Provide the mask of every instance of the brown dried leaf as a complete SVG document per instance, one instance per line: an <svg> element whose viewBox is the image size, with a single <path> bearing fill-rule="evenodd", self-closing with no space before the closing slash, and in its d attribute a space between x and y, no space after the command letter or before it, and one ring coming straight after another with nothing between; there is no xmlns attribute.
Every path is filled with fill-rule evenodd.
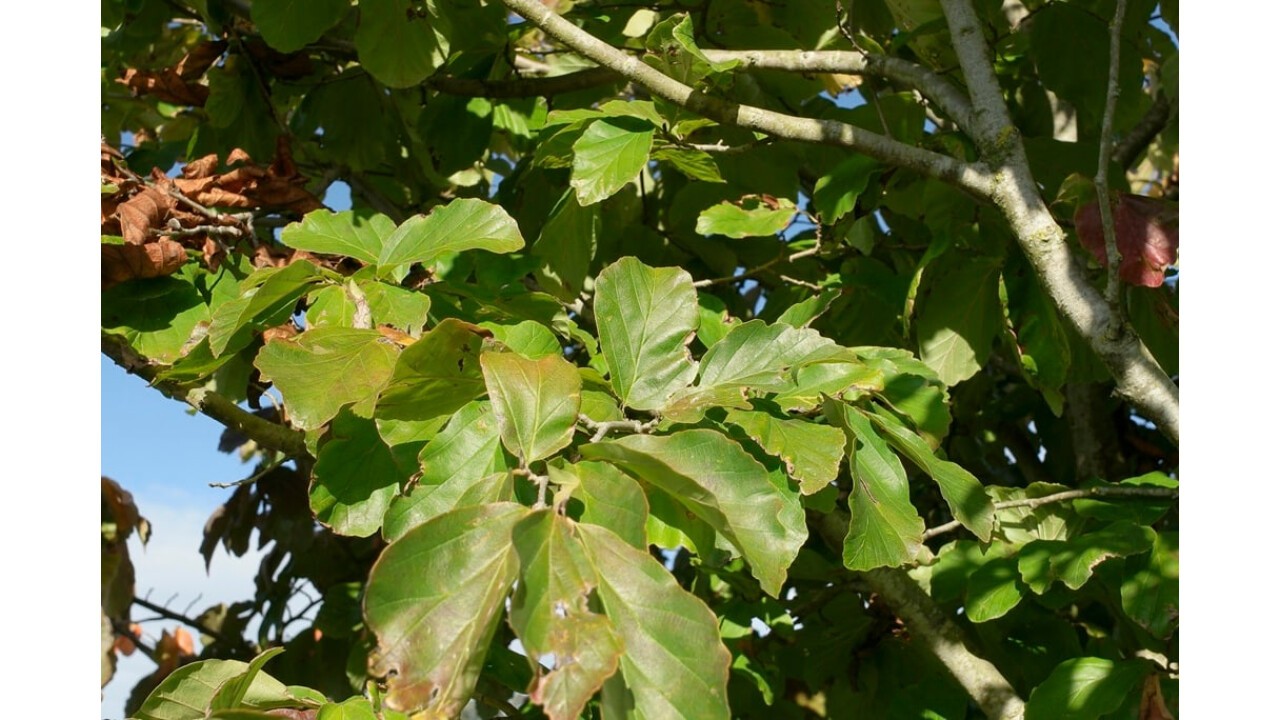
<svg viewBox="0 0 1280 720"><path fill-rule="evenodd" d="M291 321L284 324L264 330L263 335L264 343L268 343L274 340L287 340L297 336L299 333L297 328Z"/></svg>
<svg viewBox="0 0 1280 720"><path fill-rule="evenodd" d="M103 290L130 279L160 277L170 275L178 271L186 260L186 252L182 245L169 239L161 239L156 242L141 246L101 244L101 259L102 283Z"/></svg>
<svg viewBox="0 0 1280 720"><path fill-rule="evenodd" d="M227 43L223 41L206 41L197 45L174 66L173 70L177 76L184 80L191 81L202 77L205 73L227 49Z"/></svg>
<svg viewBox="0 0 1280 720"><path fill-rule="evenodd" d="M182 169L182 176L189 179L211 177L214 173L218 166L218 158L217 154L210 154L187 163Z"/></svg>
<svg viewBox="0 0 1280 720"><path fill-rule="evenodd" d="M145 519L141 517L130 493L122 488L119 484L103 475L101 479L104 516L108 516L115 523L118 541L123 542L130 536L135 529L139 530L141 539L144 546L149 538L149 526Z"/></svg>
<svg viewBox="0 0 1280 720"><path fill-rule="evenodd" d="M163 192L151 187L147 187L119 206L116 214L119 220L122 234L126 242L132 245L143 245L147 241L149 229L162 227L166 214L174 206L174 200Z"/></svg>
<svg viewBox="0 0 1280 720"><path fill-rule="evenodd" d="M202 107L208 99L209 87L185 80L172 68L156 71L151 71L128 68L116 82L129 87L135 97L149 95L162 101L178 105Z"/></svg>
<svg viewBox="0 0 1280 720"><path fill-rule="evenodd" d="M1144 682L1143 691L1140 703L1139 720L1174 720L1164 701L1159 682L1159 675L1153 674L1147 676Z"/></svg>

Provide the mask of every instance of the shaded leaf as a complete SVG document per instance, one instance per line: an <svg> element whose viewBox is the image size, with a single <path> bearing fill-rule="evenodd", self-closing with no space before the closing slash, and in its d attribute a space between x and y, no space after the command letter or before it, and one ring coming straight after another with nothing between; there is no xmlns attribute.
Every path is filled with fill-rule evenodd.
<svg viewBox="0 0 1280 720"><path fill-rule="evenodd" d="M590 607L594 590L599 581L572 529L572 522L549 509L532 513L515 526L512 539L521 563L521 583L511 602L510 622L527 653L535 674L528 692L531 700L541 706L551 720L574 720L608 677L615 673L623 650L622 641L610 620ZM550 667L545 669L541 663L550 661Z"/></svg>
<svg viewBox="0 0 1280 720"><path fill-rule="evenodd" d="M322 0L299 3L294 0L256 0L250 7L250 18L268 44L280 52L292 53L319 39L324 32L341 20L350 6L348 0Z"/></svg>
<svg viewBox="0 0 1280 720"><path fill-rule="evenodd" d="M807 537L807 528L798 496L776 487L770 482L767 471L735 442L714 430L694 429L667 436L635 435L581 447L583 458L609 461L649 484L669 493L686 508L729 540L744 556L765 591L776 598L781 589L789 566Z"/></svg>
<svg viewBox="0 0 1280 720"><path fill-rule="evenodd" d="M1092 720L1118 709L1142 679L1150 665L1140 660L1116 662L1102 658L1085 657L1066 660L1057 666L1047 679L1033 690L1026 704L1026 720Z"/></svg>
<svg viewBox="0 0 1280 720"><path fill-rule="evenodd" d="M591 525L577 525L577 534L600 580L598 591L603 608L622 638L626 650L620 662L626 693L617 692L624 688L606 688L605 702L622 694L632 697L637 718L729 718L727 686L730 655L720 640L715 616L694 596L681 589L669 573L646 552L634 548L605 528ZM650 612L649 608L662 608L660 613Z"/></svg>
<svg viewBox="0 0 1280 720"><path fill-rule="evenodd" d="M282 268L270 268L258 271L242 282L240 296L233 301L223 303L213 315L209 333L210 348L215 357L229 351L234 352L248 345L254 332L269 326L288 321L298 300L306 294L312 285L323 279L319 269L309 261L299 261Z"/></svg>
<svg viewBox="0 0 1280 720"><path fill-rule="evenodd" d="M964 603L965 613L972 622L986 622L1006 615L1022 600L1023 592L1020 586L1016 561L1012 558L995 558L984 564L969 576Z"/></svg>
<svg viewBox="0 0 1280 720"><path fill-rule="evenodd" d="M243 675L250 668L248 663L231 660L205 660L181 666L171 672L149 695L132 717L138 720L203 720L216 692L226 682ZM278 702L286 702L291 696L283 684L267 675L259 673L254 676L244 700L247 705L262 701L264 707L277 706Z"/></svg>
<svg viewBox="0 0 1280 720"><path fill-rule="evenodd" d="M146 358L163 363L172 363L180 357L201 321L207 320L210 311L195 286L183 279L170 277L131 281L113 287L102 294L102 327L104 331L125 337L133 349Z"/></svg>
<svg viewBox="0 0 1280 720"><path fill-rule="evenodd" d="M1019 553L1018 568L1024 582L1038 594L1043 594L1056 580L1060 580L1070 589L1077 590L1089 580L1095 567L1107 559L1137 554L1151 549L1156 533L1150 529L1127 523L1116 523L1096 531L1080 535L1065 541L1051 540L1035 540L1022 547Z"/></svg>
<svg viewBox="0 0 1280 720"><path fill-rule="evenodd" d="M370 415L379 393L391 377L398 351L376 331L340 328L321 328L305 332L293 339L273 341L266 344L255 360L264 380L270 381L279 389L293 425L308 431L318 429L334 417L342 407L353 403L353 413L364 416Z"/></svg>
<svg viewBox="0 0 1280 720"><path fill-rule="evenodd" d="M689 273L677 268L651 268L632 257L624 257L603 270L597 278L594 305L602 353L608 363L611 385L625 406L642 410L653 410L662 406L672 394L689 384L697 371L686 348L698 323L696 296Z"/></svg>
<svg viewBox="0 0 1280 720"><path fill-rule="evenodd" d="M840 163L828 174L819 179L814 186L813 207L820 215L824 223L832 224L854 209L858 196L866 189L872 174L878 169L878 163L868 156L855 154Z"/></svg>
<svg viewBox="0 0 1280 720"><path fill-rule="evenodd" d="M956 261L952 252L933 265L929 273L932 280L921 308L916 326L921 358L948 387L974 375L988 359L993 341L1001 326L1002 317L997 290L998 268L994 263L983 261Z"/></svg>
<svg viewBox="0 0 1280 720"><path fill-rule="evenodd" d="M1159 639L1167 639L1178 627L1179 575L1178 532L1163 532L1157 534L1150 553L1131 558L1126 562L1127 576L1121 586L1121 596L1123 608L1128 616Z"/></svg>
<svg viewBox="0 0 1280 720"><path fill-rule="evenodd" d="M1121 281L1134 285L1157 288L1164 284L1165 268L1177 262L1178 242L1178 206L1159 199L1125 193L1120 193L1112 208L1116 245L1121 257L1119 276ZM1103 267L1107 267L1106 246L1099 205L1096 200L1079 207L1074 216L1075 229L1081 243Z"/></svg>
<svg viewBox="0 0 1280 720"><path fill-rule="evenodd" d="M688 13L679 13L668 17L658 22L646 35L645 47L650 52L644 58L647 63L659 69L665 74L687 85L696 85L703 79L710 75L727 72L737 65L739 61L713 62L697 47L694 38L694 27Z"/></svg>
<svg viewBox="0 0 1280 720"><path fill-rule="evenodd" d="M451 318L447 318L399 354L389 380L378 397L376 413L379 418L407 420L423 420L451 414L485 392L479 361L483 338L471 324Z"/></svg>
<svg viewBox="0 0 1280 720"><path fill-rule="evenodd" d="M484 660L484 653L496 628L506 596L517 575L518 563L511 541L512 528L529 511L510 502L457 509L422 524L386 548L371 569L364 602L366 623L377 637L377 648L370 658L370 673L387 679L386 706L407 712L426 710L443 717L457 717L472 694ZM440 578L444 582L423 582L423 578Z"/></svg>
<svg viewBox="0 0 1280 720"><path fill-rule="evenodd" d="M377 532L394 497L398 494L401 483L410 475L398 466L390 448L383 441L373 420L358 417L348 412L341 412L333 421L330 432L330 440L320 447L313 472L314 476L309 492L311 509L317 520L341 535L367 537Z"/></svg>
<svg viewBox="0 0 1280 720"><path fill-rule="evenodd" d="M449 53L448 30L435 10L440 0L431 0L424 4L428 11L425 17L406 13L407 6L397 0L364 0L360 5L360 22L355 35L355 45L362 66L378 81L392 88L404 88L418 84L444 63Z"/></svg>
<svg viewBox="0 0 1280 720"><path fill-rule="evenodd" d="M480 358L480 363L499 426L504 447L521 459L522 465L548 457L568 445L572 438L580 406L581 379L575 367L556 354L533 361L514 353L484 352Z"/></svg>
<svg viewBox="0 0 1280 720"><path fill-rule="evenodd" d="M596 250L602 226L601 207L594 204L586 207L579 204L572 190L565 192L552 210L546 223L531 249L532 254L541 259L542 263L536 272L540 285L563 300L571 302L579 296Z"/></svg>
<svg viewBox="0 0 1280 720"><path fill-rule="evenodd" d="M243 672L221 684L210 702L209 709L214 711L237 708L247 699L246 697L266 662L285 651L282 647L268 648L253 658Z"/></svg>
<svg viewBox="0 0 1280 720"><path fill-rule="evenodd" d="M705 151L693 148L673 147L658 148L652 154L653 159L668 163L682 174L691 179L697 181L720 183L726 182L712 156Z"/></svg>

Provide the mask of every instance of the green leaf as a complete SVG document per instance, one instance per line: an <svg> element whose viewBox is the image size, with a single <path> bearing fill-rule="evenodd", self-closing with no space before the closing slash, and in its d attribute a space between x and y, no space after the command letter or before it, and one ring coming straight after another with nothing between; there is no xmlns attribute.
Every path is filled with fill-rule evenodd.
<svg viewBox="0 0 1280 720"><path fill-rule="evenodd" d="M852 461L853 491L849 500L851 517L849 530L843 544L843 562L850 570L867 570L883 566L895 567L914 561L922 546L924 523L911 503L906 475L901 463L864 415L842 402L828 399L824 402L824 413L830 422L844 430L847 440L847 453Z"/></svg>
<svg viewBox="0 0 1280 720"><path fill-rule="evenodd" d="M1018 568L1024 582L1037 594L1042 594L1057 580L1061 580L1070 590L1077 590L1088 581L1097 565L1108 559L1141 553L1151 548L1156 534L1151 529L1127 523L1116 523L1096 531L1080 535L1066 541L1048 540L1035 540L1022 547L1019 553Z"/></svg>
<svg viewBox="0 0 1280 720"><path fill-rule="evenodd" d="M378 81L392 88L406 88L420 83L445 62L449 53L448 30L436 10L440 0L429 0L424 4L428 11L427 17L410 16L406 11L409 7L398 0L363 0L360 4L360 22L355 35L355 45L362 66Z"/></svg>
<svg viewBox="0 0 1280 720"><path fill-rule="evenodd" d="M932 280L924 298L916 326L921 358L948 387L972 377L985 363L990 354L992 343L1000 328L1002 316L997 287L999 266L990 261L957 261L951 252L933 265L929 273Z"/></svg>
<svg viewBox="0 0 1280 720"><path fill-rule="evenodd" d="M824 394L835 398L846 397L852 400L866 393L884 389L884 376L881 371L857 361L845 362L826 362L803 366L796 370L790 386L778 393L773 399L780 407L789 410L808 410L818 406Z"/></svg>
<svg viewBox="0 0 1280 720"><path fill-rule="evenodd" d="M1139 659L1119 662L1095 657L1085 657L1066 660L1057 666L1045 681L1033 690L1026 705L1026 720L1091 720L1117 710L1148 672L1149 664Z"/></svg>
<svg viewBox="0 0 1280 720"><path fill-rule="evenodd" d="M649 53L644 58L647 63L659 69L669 76L687 85L696 85L703 79L710 75L727 72L737 65L739 61L713 62L695 44L693 24L687 13L680 13L666 18L656 24L648 33L645 45Z"/></svg>
<svg viewBox="0 0 1280 720"><path fill-rule="evenodd" d="M447 318L401 352L388 382L378 398L376 411L379 418L410 420L423 420L451 414L484 392L484 384L478 361L484 338L470 324L451 318Z"/></svg>
<svg viewBox="0 0 1280 720"><path fill-rule="evenodd" d="M990 541L995 521L995 509L981 482L964 468L954 463L937 457L926 441L904 426L890 414L880 411L868 416L883 435L894 448L935 480L954 517L984 542Z"/></svg>
<svg viewBox="0 0 1280 720"><path fill-rule="evenodd" d="M411 713L424 709L439 717L456 717L470 698L483 665L484 656L502 613L505 599L517 575L518 563L511 539L512 528L529 511L511 502L456 509L422 524L386 548L371 569L365 595L365 619L379 643L370 661L370 674L387 677L386 706Z"/></svg>
<svg viewBox="0 0 1280 720"><path fill-rule="evenodd" d="M1127 615L1157 638L1163 640L1168 638L1178 628L1179 581L1178 532L1162 532L1157 535L1149 554L1130 558L1126 564L1127 575L1121 586L1122 605Z"/></svg>
<svg viewBox="0 0 1280 720"><path fill-rule="evenodd" d="M248 663L231 660L204 660L179 667L166 677L149 695L132 717L136 720L203 720L218 689L227 682L242 676L250 667ZM283 684L268 675L256 674L244 698L245 704L262 702L264 707L276 707L283 699L292 697Z"/></svg>
<svg viewBox="0 0 1280 720"><path fill-rule="evenodd" d="M787 472L799 485L802 494L810 495L821 490L834 480L844 453L844 436L840 429L827 425L820 425L808 420L779 418L767 412L730 409L725 422L739 426L768 453L777 457L785 464Z"/></svg>
<svg viewBox="0 0 1280 720"><path fill-rule="evenodd" d="M731 238L764 237L775 235L789 226L796 212L794 203L785 198L778 198L769 203L756 196L745 196L737 203L725 201L704 210L698 217L695 228L697 233L704 235L723 235Z"/></svg>
<svg viewBox="0 0 1280 720"><path fill-rule="evenodd" d="M349 256L368 264L376 264L386 239L396 230L395 223L384 215L378 214L366 217L351 211L336 213L323 209L307 213L301 222L288 225L281 231L281 242L289 247L310 252Z"/></svg>
<svg viewBox="0 0 1280 720"><path fill-rule="evenodd" d="M592 122L572 146L573 156L570 184L576 194L579 204L586 206L599 202L613 195L639 175L648 161L654 130L653 125L641 119L626 117L609 117Z"/></svg>
<svg viewBox="0 0 1280 720"><path fill-rule="evenodd" d="M646 529L649 503L637 482L611 464L602 462L579 462L568 466L568 470L576 475L577 483L572 492L572 496L582 501L584 508L579 521L605 527L638 549L645 550L648 546Z"/></svg>
<svg viewBox="0 0 1280 720"><path fill-rule="evenodd" d="M780 391L787 389L789 384L783 375L789 370L805 363L836 358L847 353L813 329L798 329L786 324L777 323L769 325L758 319L735 326L702 357L697 385L676 394L663 410L664 415L681 422L696 422L707 407L715 405L745 407L745 388Z"/></svg>
<svg viewBox="0 0 1280 720"><path fill-rule="evenodd" d="M362 697L352 697L340 703L330 703L323 706L318 710L315 720L380 720L369 700Z"/></svg>
<svg viewBox="0 0 1280 720"><path fill-rule="evenodd" d="M389 325L414 336L418 335L426 324L431 304L430 297L424 294L384 282L370 280L358 282L358 287L365 293L374 325Z"/></svg>
<svg viewBox="0 0 1280 720"><path fill-rule="evenodd" d="M726 183L713 157L708 153L700 149L671 146L657 149L652 154L652 159L668 163L679 172L692 180L717 183Z"/></svg>
<svg viewBox="0 0 1280 720"><path fill-rule="evenodd" d="M526 650L534 672L534 679L528 690L531 701L541 706L551 720L576 720L589 700L616 671L623 648L622 640L609 618L592 610L589 601L599 581L572 529L572 522L551 510L533 512L514 527L513 540L521 565L521 582L511 601L510 624Z"/></svg>
<svg viewBox="0 0 1280 720"><path fill-rule="evenodd" d="M114 286L102 293L102 327L104 331L125 337L132 348L144 357L161 363L172 363L183 355L183 350L192 339L199 323L209 318L209 309L195 286L176 277L165 277L127 281Z"/></svg>
<svg viewBox="0 0 1280 720"><path fill-rule="evenodd" d="M292 53L317 40L343 17L350 7L348 0L309 0L303 3L292 0L255 0L250 7L250 18L268 44L277 51L284 53Z"/></svg>
<svg viewBox="0 0 1280 720"><path fill-rule="evenodd" d="M386 238L378 256L377 266L386 269L412 263L430 264L444 255L474 249L481 249L496 253L508 253L524 248L524 240L514 220L498 205L474 198L464 198L436 207L427 215L416 215L408 219Z"/></svg>
<svg viewBox="0 0 1280 720"><path fill-rule="evenodd" d="M854 209L857 199L866 189L872 175L878 168L878 163L871 158L863 155L853 155L838 165L829 173L818 180L814 187L813 206L825 224L832 224Z"/></svg>
<svg viewBox="0 0 1280 720"><path fill-rule="evenodd" d="M383 528L384 538L395 541L417 526L462 505L468 497L476 498L475 504L497 501L503 485L509 483L508 467L501 447L499 426L489 402L471 402L456 413L445 428L425 445L419 455L422 474L416 487L406 496L395 498L385 517Z"/></svg>
<svg viewBox="0 0 1280 720"><path fill-rule="evenodd" d="M1034 540L1065 540L1072 536L1082 524L1082 519L1069 503L1048 503L1035 507L1022 506L1003 508L996 511L997 529L994 535L999 539L1017 546L1022 546ZM1043 497L1067 490L1063 485L1044 483L1033 483L1025 488L1009 488L987 485L986 490L995 503L1018 501Z"/></svg>
<svg viewBox="0 0 1280 720"><path fill-rule="evenodd" d="M779 316L776 322L780 324L786 324L798 329L805 328L829 308L832 303L840 294L840 290L824 290L789 307Z"/></svg>
<svg viewBox="0 0 1280 720"><path fill-rule="evenodd" d="M634 435L584 446L581 450L583 458L609 461L649 484L669 493L695 515L719 532L742 553L765 592L777 598L786 577L786 570L807 538L804 514L797 495L772 485L766 470L737 443L714 430L694 429L666 436Z"/></svg>
<svg viewBox="0 0 1280 720"><path fill-rule="evenodd" d="M262 668L270 659L284 652L284 648L277 647L266 650L256 656L248 665L244 672L224 682L218 689L210 700L209 709L213 711L236 708L240 706L257 678Z"/></svg>
<svg viewBox="0 0 1280 720"><path fill-rule="evenodd" d="M621 676L634 702L634 712L638 718L697 718L701 720L730 717L727 695L730 656L719 637L716 618L700 600L682 589L662 566L645 551L634 548L608 530L597 526L582 524L575 529L601 582L597 590L602 606L622 638L626 651L621 660ZM605 701L617 698L623 688L606 686Z"/></svg>
<svg viewBox="0 0 1280 720"><path fill-rule="evenodd" d="M669 397L693 380L696 370L686 348L698 323L696 297L690 274L678 268L650 268L633 257L624 257L603 270L596 279L594 307L602 352L609 366L611 384L624 406L641 410L653 410L663 406Z"/></svg>
<svg viewBox="0 0 1280 720"><path fill-rule="evenodd" d="M335 416L342 407L354 403L352 410L358 415L369 416L381 390L391 378L398 352L395 346L384 339L378 331L340 328L317 328L287 340L274 340L263 347L255 362L265 380L272 382L281 393L292 423L303 430L317 430Z"/></svg>
<svg viewBox="0 0 1280 720"><path fill-rule="evenodd" d="M581 378L575 367L556 354L533 361L515 353L484 352L479 359L505 447L519 458L523 465L548 457L566 446L571 442L580 406Z"/></svg>
<svg viewBox="0 0 1280 720"><path fill-rule="evenodd" d="M493 332L495 339L511 350L531 360L535 360L550 356L562 356L563 349L560 342L552 332L543 325L535 321L526 320L513 325L501 325L494 323L483 323L482 326Z"/></svg>
<svg viewBox="0 0 1280 720"><path fill-rule="evenodd" d="M331 425L330 440L320 447L313 472L314 476L310 491L310 506L317 520L340 535L367 537L377 532L393 499L398 493L401 482L408 480L409 474L397 464L390 448L382 441L374 421L343 412L338 414Z"/></svg>
<svg viewBox="0 0 1280 720"><path fill-rule="evenodd" d="M215 356L240 350L249 344L253 332L268 326L288 321L298 300L304 296L314 284L322 279L319 269L309 261L299 261L279 269L272 268L258 271L241 284L242 293L236 300L223 303L213 315L209 332L210 348Z"/></svg>
<svg viewBox="0 0 1280 720"><path fill-rule="evenodd" d="M541 286L561 299L572 303L581 293L595 253L602 226L601 205L584 206L579 204L571 190L564 193L552 211L538 238L531 248L531 253L543 262L535 273Z"/></svg>
<svg viewBox="0 0 1280 720"><path fill-rule="evenodd" d="M1012 558L995 558L984 564L969 576L964 604L966 615L974 622L986 622L1004 616L1020 603L1024 591L1020 586L1016 561Z"/></svg>

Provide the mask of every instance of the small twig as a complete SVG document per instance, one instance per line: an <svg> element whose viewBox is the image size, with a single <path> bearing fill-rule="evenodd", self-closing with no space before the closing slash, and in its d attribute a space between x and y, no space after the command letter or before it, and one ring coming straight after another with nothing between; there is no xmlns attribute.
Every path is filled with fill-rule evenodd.
<svg viewBox="0 0 1280 720"><path fill-rule="evenodd" d="M344 286L346 293L353 303L356 309L351 326L356 329L372 329L373 325L371 310L365 295L353 279L348 278Z"/></svg>
<svg viewBox="0 0 1280 720"><path fill-rule="evenodd" d="M779 256L758 266L748 269L737 275L695 281L692 285L696 288L706 287L749 279L758 274L784 261L789 263L800 259L818 254L821 250L821 245L814 245L813 247L784 256ZM783 277L784 280L816 289L821 291L821 287L800 281Z"/></svg>
<svg viewBox="0 0 1280 720"><path fill-rule="evenodd" d="M243 237L252 234L237 226L221 225L200 225L195 227L162 230L158 229L152 229L152 234L169 237L189 237L203 235L214 237L224 236L235 238Z"/></svg>
<svg viewBox="0 0 1280 720"><path fill-rule="evenodd" d="M812 290L816 292L820 292L824 289L820 285L781 274L778 275L779 279L787 283L792 284Z"/></svg>
<svg viewBox="0 0 1280 720"><path fill-rule="evenodd" d="M221 633L212 629L196 620L170 610L164 607L135 596L132 602L165 618L180 622L212 638L218 642L229 642L229 638Z"/></svg>
<svg viewBox="0 0 1280 720"><path fill-rule="evenodd" d="M224 489L252 484L281 466L288 458L282 455L279 458L260 471L246 478L237 481L222 483L212 482L207 484L212 488Z"/></svg>
<svg viewBox="0 0 1280 720"><path fill-rule="evenodd" d="M759 140L741 145L734 146L726 145L721 141L711 144L688 143L680 142L679 146L709 153L715 153L728 155L744 153L755 148L771 144L772 138L764 140Z"/></svg>
<svg viewBox="0 0 1280 720"><path fill-rule="evenodd" d="M646 422L630 419L624 420L596 422L584 414L578 414L578 420L589 432L594 432L590 442L595 443L603 439L607 434L616 430L628 430L636 434L646 434L652 432L660 422L657 418Z"/></svg>
<svg viewBox="0 0 1280 720"><path fill-rule="evenodd" d="M486 693L479 692L475 695L479 701L492 707L504 713L507 718L517 718L522 717L521 712L505 699L492 696Z"/></svg>
<svg viewBox="0 0 1280 720"><path fill-rule="evenodd" d="M1151 143L1177 114L1176 106L1162 92L1157 97L1142 119L1132 128L1130 132L1115 145L1111 153L1111 160L1126 170L1138 159Z"/></svg>
<svg viewBox="0 0 1280 720"><path fill-rule="evenodd" d="M1110 322L1106 331L1111 338L1118 338L1124 330L1124 312L1120 271L1121 256L1118 249L1107 176L1112 153L1113 142L1112 135L1116 103L1120 93L1119 82L1119 58L1121 47L1121 30L1127 0L1117 0L1115 15L1111 24L1109 73L1106 100L1102 123L1097 173L1094 182L1097 191L1100 215L1106 246L1107 268L1107 280L1105 294L1111 313Z"/></svg>
<svg viewBox="0 0 1280 720"><path fill-rule="evenodd" d="M1025 507L1033 509L1044 505L1078 499L1091 498L1134 498L1177 499L1179 490L1175 488L1147 487L1122 487L1103 487L1069 490L1041 497L995 503L994 508L998 510L1021 507ZM927 530L923 534L923 539L927 540L961 527L961 522L954 520Z"/></svg>

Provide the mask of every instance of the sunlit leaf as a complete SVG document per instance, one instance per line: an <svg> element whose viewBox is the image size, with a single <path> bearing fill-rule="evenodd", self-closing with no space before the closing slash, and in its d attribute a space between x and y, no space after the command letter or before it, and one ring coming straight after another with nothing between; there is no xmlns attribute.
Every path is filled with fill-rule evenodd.
<svg viewBox="0 0 1280 720"><path fill-rule="evenodd" d="M557 354L530 361L519 354L486 352L480 356L480 363L499 426L503 444L525 464L547 457L566 446L571 441L580 406L581 378L576 369Z"/></svg>
<svg viewBox="0 0 1280 720"><path fill-rule="evenodd" d="M1020 585L1016 561L1011 558L996 558L984 564L969 576L964 605L965 612L969 619L975 622L985 622L1004 616L1014 608L1022 599L1024 592Z"/></svg>
<svg viewBox="0 0 1280 720"><path fill-rule="evenodd" d="M518 561L510 538L513 527L529 511L511 502L456 509L418 526L385 549L370 571L364 602L366 623L379 643L369 662L372 675L387 676L386 705L407 712L426 710L443 717L456 717L470 698L484 662L484 652L503 612L503 603L517 575Z"/></svg>
<svg viewBox="0 0 1280 720"><path fill-rule="evenodd" d="M575 529L600 580L598 591L603 608L622 638L625 650L620 664L626 691L634 700L635 714L641 718L696 718L709 720L730 717L726 687L731 656L720 641L715 615L699 600L679 587L670 574L647 552L634 548L605 528L583 524Z"/></svg>
<svg viewBox="0 0 1280 720"><path fill-rule="evenodd" d="M634 258L625 257L604 269L597 278L594 306L602 352L609 366L611 384L625 406L642 410L652 410L661 407L671 395L691 382L697 369L685 349L697 326L696 297L690 274L677 268L650 268Z"/></svg>
<svg viewBox="0 0 1280 720"><path fill-rule="evenodd" d="M515 222L500 206L478 199L464 198L436 207L428 215L416 215L408 219L386 238L375 263L382 268L392 268L411 263L430 264L446 254L475 249L480 249L495 253L509 253L524 247L524 240Z"/></svg>
<svg viewBox="0 0 1280 720"><path fill-rule="evenodd" d="M777 234L789 226L796 212L794 204L788 199L780 198L768 203L755 196L747 196L739 204L726 201L707 209L700 214L697 220L696 231L703 235L722 235L732 238L765 237Z"/></svg>
<svg viewBox="0 0 1280 720"><path fill-rule="evenodd" d="M1108 559L1141 553L1151 548L1156 535L1151 529L1127 523L1115 523L1100 530L1077 536L1067 541L1047 540L1036 540L1024 546L1019 553L1018 568L1024 582L1038 594L1043 594L1057 579L1073 590L1079 589L1088 581L1097 565Z"/></svg>
<svg viewBox="0 0 1280 720"><path fill-rule="evenodd" d="M577 475L577 484L571 495L582 501L584 507L580 520L585 523L600 525L607 528L638 549L647 549L646 524L648 516L648 500L637 482L611 464L602 462L579 462L569 466L568 470Z"/></svg>
<svg viewBox="0 0 1280 720"><path fill-rule="evenodd" d="M385 517L382 534L391 542L424 522L464 504L481 504L498 500L504 485L509 486L508 467L501 447L499 426L488 401L470 403L455 414L444 429L427 443L419 455L422 474L413 490L404 496L395 498Z"/></svg>
<svg viewBox="0 0 1280 720"><path fill-rule="evenodd" d="M385 241L396 229L394 222L380 214L364 217L350 211L336 213L326 210L316 210L306 215L301 222L287 225L281 233L281 242L287 246L306 251L349 256L368 264L376 264Z"/></svg>
<svg viewBox="0 0 1280 720"><path fill-rule="evenodd" d="M321 446L313 471L314 477L310 492L310 505L318 521L332 528L336 534L366 537L378 531L393 498L398 494L400 483L408 479L410 473L398 465L391 449L382 441L374 421L345 412L339 414L331 425L329 441Z"/></svg>
<svg viewBox="0 0 1280 720"><path fill-rule="evenodd" d="M1165 639L1178 627L1179 585L1178 532L1163 532L1158 534L1149 554L1131 558L1126 563L1127 576L1121 586L1122 604L1127 615L1158 638Z"/></svg>
<svg viewBox="0 0 1280 720"><path fill-rule="evenodd" d="M593 593L599 581L572 529L572 522L549 510L534 512L515 526L513 540L521 565L521 583L511 602L510 622L531 660L535 675L533 683L528 689L531 700L540 705L551 720L574 720L608 677L615 673L623 650L622 640L609 618L590 607ZM542 666L544 661L550 661L549 669Z"/></svg>
<svg viewBox="0 0 1280 720"><path fill-rule="evenodd" d="M824 412L833 425L840 427L846 433L847 453L852 460L853 492L849 500L851 519L843 547L844 565L853 570L867 570L884 566L895 567L914 560L922 545L924 524L911 502L905 472L898 458L873 428L867 417L846 404L829 399L824 404Z"/></svg>
<svg viewBox="0 0 1280 720"><path fill-rule="evenodd" d="M739 426L767 452L781 459L785 464L789 475L796 480L802 493L807 495L817 492L834 480L844 453L844 435L838 428L817 424L809 420L779 418L767 412L730 409L725 422Z"/></svg>
<svg viewBox="0 0 1280 720"><path fill-rule="evenodd" d="M608 198L637 177L648 161L654 130L652 125L642 120L628 117L611 117L592 122L578 139L573 142L573 158L570 185L575 190L579 205L590 205Z"/></svg>
<svg viewBox="0 0 1280 720"><path fill-rule="evenodd" d="M353 413L369 416L379 393L391 377L399 351L376 331L340 328L317 328L288 340L278 340L267 343L255 360L264 380L270 381L279 389L293 424L305 430L315 430L333 418L344 405L353 404Z"/></svg>
<svg viewBox="0 0 1280 720"><path fill-rule="evenodd" d="M584 458L611 462L644 481L669 493L690 511L728 539L745 557L764 590L776 598L785 580L786 571L807 537L807 528L798 496L775 487L769 480L767 471L735 442L714 430L694 429L667 436L634 435L584 446L581 451Z"/></svg>

